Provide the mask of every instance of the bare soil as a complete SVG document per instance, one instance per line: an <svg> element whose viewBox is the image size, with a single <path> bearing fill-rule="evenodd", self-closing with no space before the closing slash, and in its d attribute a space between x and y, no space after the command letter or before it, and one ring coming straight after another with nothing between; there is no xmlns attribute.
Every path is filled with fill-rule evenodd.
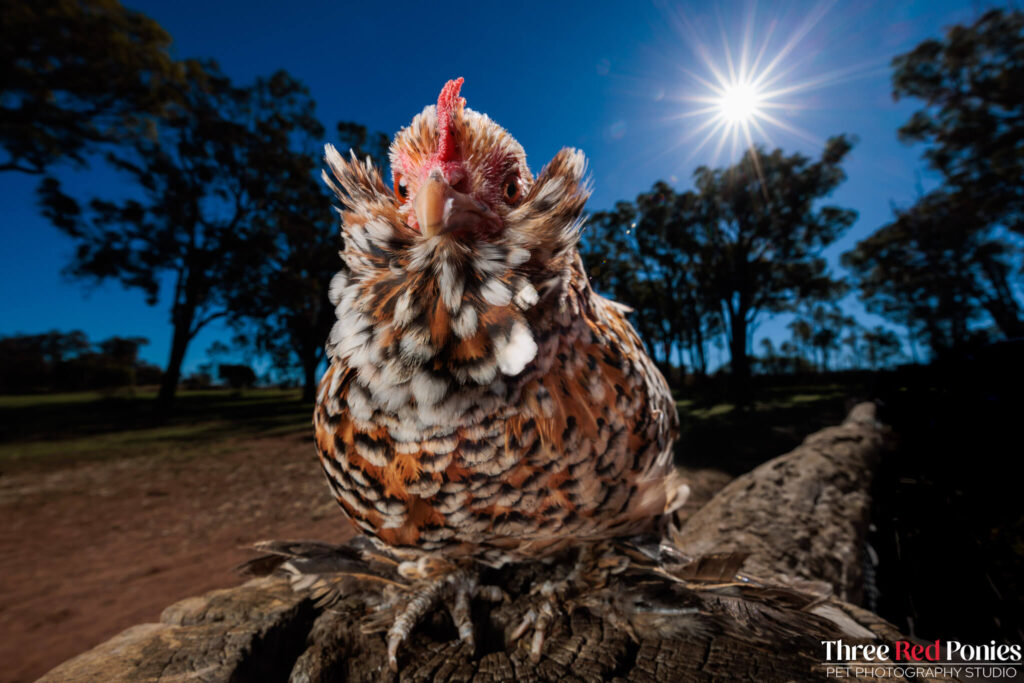
<svg viewBox="0 0 1024 683"><path fill-rule="evenodd" d="M0 673L0 681L31 681L66 659L92 647L133 624L156 621L164 607L181 598L241 582L233 568L253 554L245 548L263 538L345 541L352 530L329 496L313 452L311 436L304 434L230 441L214 455L153 458L142 457L73 464L46 472L37 467L9 468L0 477Z"/></svg>
<svg viewBox="0 0 1024 683"><path fill-rule="evenodd" d="M94 646L133 624L156 621L164 607L182 598L241 582L233 567L253 555L246 547L261 539L309 539L341 543L352 535L351 527L332 501L314 456L311 435L305 432L294 435L225 440L214 448L157 457L142 456L54 465L8 464L0 476L0 681L29 682L63 661ZM691 472L692 496L685 509L694 511L731 478L715 469Z"/></svg>

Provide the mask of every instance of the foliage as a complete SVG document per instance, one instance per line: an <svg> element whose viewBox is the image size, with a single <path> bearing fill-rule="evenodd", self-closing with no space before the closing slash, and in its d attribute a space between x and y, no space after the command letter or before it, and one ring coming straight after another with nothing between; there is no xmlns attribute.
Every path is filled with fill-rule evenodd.
<svg viewBox="0 0 1024 683"><path fill-rule="evenodd" d="M818 369L822 372L828 372L831 368L829 363L833 353L839 351L843 333L848 330L854 330L856 323L852 317L844 314L835 302L827 304L810 301L801 307L796 318L788 324L794 348L800 350L805 358L812 364L816 353Z"/></svg>
<svg viewBox="0 0 1024 683"><path fill-rule="evenodd" d="M852 145L844 136L829 140L819 160L813 161L801 155L751 148L736 166L720 169L699 168L695 174L695 190L678 194L663 182L657 182L651 192L639 196L634 204L620 202L614 211L595 214L583 254L597 286L636 308L635 318L642 335L662 348L661 357L667 361L673 346L689 348L698 368L704 369L703 345L723 328L728 335L733 377L740 394L748 388L750 371L747 353L749 331L760 314L793 310L801 301L834 299L844 291L844 285L831 277L820 253L854 222L854 211L816 204L846 178L840 165Z"/></svg>
<svg viewBox="0 0 1024 683"><path fill-rule="evenodd" d="M73 199L50 177L39 191L45 214L78 244L70 275L96 281L112 279L143 292L154 305L167 281L174 334L159 406L169 407L189 343L203 327L220 318L232 323L241 345L269 356L280 374L303 379L305 398L312 398L334 312L327 299L328 282L340 267L337 222L318 176L323 130L307 89L283 71L240 88L211 63L175 62L166 54L170 39L155 22L110 0L54 0L30 4L3 1L2 143L9 158L0 169L41 173L62 157L82 163L97 150L132 182L129 196ZM791 337L778 347L764 342L756 370L772 374L851 366L885 367L899 357L899 338L887 329L861 330L835 306L847 285L831 274L821 253L854 222L854 211L821 203L845 178L842 165L853 143L843 136L830 139L818 159L753 147L732 167L696 169L693 190L680 191L659 180L649 191L591 216L581 249L595 288L633 307L631 319L666 370L687 365L702 379L709 369L708 347L728 344L735 399L745 400L751 372L749 350L752 331L764 315L792 312ZM945 182L843 256L868 309L909 328L911 343L922 338L938 353L987 335L979 329L990 322L1005 337L1024 335L1020 297L1021 252L1015 231L1024 235L1024 97L1024 12L991 10L970 26L952 27L944 39L927 41L894 60L893 96L916 98L924 104L899 131L905 141L926 143L925 157ZM50 356L33 355L23 368L81 361L95 354L138 369L131 340L114 340L104 349L75 349L73 339L52 338ZM340 145L386 169L388 138L352 121L336 125ZM196 386L212 382L214 362L192 378Z"/></svg>
<svg viewBox="0 0 1024 683"><path fill-rule="evenodd" d="M39 391L74 391L86 389L109 389L134 386L153 379L154 370L158 379L160 370L138 359L138 347L149 343L147 339L140 337L125 338L116 336L94 344L90 343L84 332L77 330L66 333L54 330L46 333L31 335L20 334L0 338L0 393L12 394Z"/></svg>
<svg viewBox="0 0 1024 683"><path fill-rule="evenodd" d="M245 309L257 286L250 276L269 256L274 248L273 221L268 215L279 194L287 193L292 183L309 175L306 166L293 164L292 140L296 136L320 132L313 114L313 105L306 88L282 71L244 88L235 86L211 63L189 62L187 80L181 87L178 101L159 122L158 136L135 138L129 146L106 155L109 161L133 180L143 197L118 200L95 198L84 208L74 199L64 194L55 178L44 181L40 193L46 215L78 243L76 256L68 271L71 275L96 280L111 279L144 291L150 304L157 303L161 279L170 274L174 288L170 298L173 333L170 357L161 392L160 409L166 411L172 401L187 345L206 324Z"/></svg>
<svg viewBox="0 0 1024 683"><path fill-rule="evenodd" d="M220 364L218 367L218 375L222 380L226 381L229 387L236 390L244 388L251 388L255 383L257 378L255 373L250 366L242 364Z"/></svg>
<svg viewBox="0 0 1024 683"><path fill-rule="evenodd" d="M1022 333L1018 303L1013 293L1012 274L1019 251L993 229L980 229L971 223L973 216L971 207L962 205L957 196L938 191L923 198L911 208L898 212L895 220L879 229L842 256L842 263L852 271L860 289L860 296L869 310L907 327L913 336L925 340L935 354L963 346L978 336L977 327L987 313L1008 338Z"/></svg>
<svg viewBox="0 0 1024 683"><path fill-rule="evenodd" d="M908 142L925 142L929 145L924 154L931 166L942 174L948 191L959 195L958 201L972 206L973 224L981 226L999 223L1024 234L1024 121L1024 11L995 9L987 12L972 25L951 27L944 40L928 40L893 60L893 93L896 98L912 97L924 101L924 107L917 111L899 131L901 138Z"/></svg>
<svg viewBox="0 0 1024 683"><path fill-rule="evenodd" d="M595 287L634 308L633 319L643 338L655 348L657 356L669 364L674 350L681 355L684 349L688 352L691 366L702 376L707 370L706 347L711 338L720 333L720 322L714 302L707 298L701 285L702 267L692 237L680 223L684 198L664 182L658 181L650 192L638 195L635 204L619 202L613 211L597 212L591 216L582 252Z"/></svg>
<svg viewBox="0 0 1024 683"><path fill-rule="evenodd" d="M771 338L764 338L759 342L762 350L760 355L752 358L752 369L759 374L775 376L786 374L808 374L814 371L814 365L802 357L792 341L783 341L777 350Z"/></svg>
<svg viewBox="0 0 1024 683"><path fill-rule="evenodd" d="M317 381L316 370L325 357L325 341L335 320L334 309L326 296L331 277L343 266L338 255L341 247L337 215L331 208L331 199L320 178L319 152L323 135L316 135L286 159L292 168L289 184L275 195L266 212L267 225L275 236L270 258L249 273L249 280L255 284L253 296L244 301L238 312L246 316L239 326L239 340L248 342L258 350L268 354L279 371L287 371L297 366L302 374L304 400L313 400ZM337 124L340 150L348 149L361 158L369 157L382 171L386 168L389 139L382 132L370 135L364 126L349 121Z"/></svg>
<svg viewBox="0 0 1024 683"><path fill-rule="evenodd" d="M925 158L942 176L943 186L902 211L842 258L854 272L867 308L909 328L912 338L924 339L936 355L986 337L981 328L987 316L1002 335L1010 339L1024 335L1020 296L1021 249L1012 232L1024 233L1024 157L1021 153L1024 137L1024 12L991 10L972 25L951 27L944 40L928 40L894 60L893 88L895 98L914 97L925 103L899 131L905 142L926 142Z"/></svg>
<svg viewBox="0 0 1024 683"><path fill-rule="evenodd" d="M877 326L869 330L863 331L862 338L864 343L867 367L875 370L890 366L902 356L902 345L896 333L881 326Z"/></svg>
<svg viewBox="0 0 1024 683"><path fill-rule="evenodd" d="M39 174L64 157L80 164L99 145L139 134L150 115L158 114L173 95L172 85L181 77L180 67L167 55L171 37L154 21L141 13L123 8L117 0L40 0L31 2L0 0L0 144L7 156L0 161L0 170Z"/></svg>
<svg viewBox="0 0 1024 683"><path fill-rule="evenodd" d="M836 298L843 286L828 274L826 262L819 253L841 235L855 220L855 212L835 206L815 206L819 199L831 193L846 177L840 165L853 144L843 136L829 139L818 162L797 154L787 155L778 149L769 154L752 147L735 167L713 170L702 167L695 173L696 189L684 223L696 228L710 295L720 307L729 338L732 371L741 387L745 386L750 371L747 362L748 330L759 314L793 310L801 301Z"/></svg>

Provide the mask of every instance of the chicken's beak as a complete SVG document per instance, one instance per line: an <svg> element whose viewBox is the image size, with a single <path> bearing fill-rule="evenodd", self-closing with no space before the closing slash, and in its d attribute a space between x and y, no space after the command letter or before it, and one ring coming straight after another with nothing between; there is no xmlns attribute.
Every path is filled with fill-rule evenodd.
<svg viewBox="0 0 1024 683"><path fill-rule="evenodd" d="M485 232L496 232L501 223L499 217L487 206L470 195L457 191L449 185L439 170L435 169L417 191L413 201L413 209L422 235L426 237L468 229L480 228Z"/></svg>

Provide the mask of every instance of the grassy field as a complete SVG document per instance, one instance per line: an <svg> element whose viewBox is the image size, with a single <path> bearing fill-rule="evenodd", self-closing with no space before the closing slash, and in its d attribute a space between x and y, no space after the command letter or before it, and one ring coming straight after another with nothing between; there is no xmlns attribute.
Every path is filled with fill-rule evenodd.
<svg viewBox="0 0 1024 683"><path fill-rule="evenodd" d="M234 438L282 435L310 429L312 407L300 400L299 390L260 389L240 393L227 390L180 392L172 416L164 420L154 418L155 391L142 391L133 396L106 396L92 392L22 396L0 396L0 466L43 465L53 467L83 460L110 459L140 456L190 453L194 455L214 454Z"/></svg>
<svg viewBox="0 0 1024 683"><path fill-rule="evenodd" d="M761 390L752 405L742 408L730 403L707 404L695 399L677 400L682 432L676 446L677 462L694 467L706 467L724 470L734 476L747 471L771 458L789 451L797 445L809 434L822 428L840 423L858 399L859 388L831 384L771 388Z"/></svg>
<svg viewBox="0 0 1024 683"><path fill-rule="evenodd" d="M0 467L59 466L85 460L174 455L212 456L230 447L232 439L289 434L310 429L312 407L300 400L299 390L258 389L241 393L225 390L179 392L172 417L159 421L154 418L155 391L140 391L132 396L106 396L92 392L0 397ZM840 421L852 403L849 388L835 385L789 387L764 391L751 406L741 409L729 403L708 404L688 397L677 401L682 421L678 451L680 463L722 469L734 475L792 448L809 432Z"/></svg>

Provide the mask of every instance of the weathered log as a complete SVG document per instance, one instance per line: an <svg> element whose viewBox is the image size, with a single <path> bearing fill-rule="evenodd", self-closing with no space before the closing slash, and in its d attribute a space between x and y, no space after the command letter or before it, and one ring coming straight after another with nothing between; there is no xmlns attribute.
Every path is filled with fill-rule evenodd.
<svg viewBox="0 0 1024 683"><path fill-rule="evenodd" d="M688 627L676 627L666 618L664 632L643 632L635 642L627 631L583 608L554 625L539 663L530 662L527 643L506 644L507 629L522 614L530 583L543 579L544 567L525 567L503 577L512 599L492 609L476 604L477 652L472 654L458 639L448 618L439 613L417 630L403 648L399 680L417 681L582 680L692 681L713 680L823 680L820 616L887 640L899 637L897 630L875 615L835 597L807 602L807 618L794 621L770 604L757 619L746 619L744 603L731 593L719 595L733 606L719 617L712 612L717 597L703 603ZM165 610L160 623L137 626L50 671L44 681L89 680L276 680L309 681L389 679L383 637L360 630L361 613L347 600L331 609L319 609L306 595L293 593L284 579L262 577L236 588L182 601ZM868 487L887 434L874 419L874 405L857 406L842 425L811 435L799 448L733 481L682 527L677 540L692 554L738 550L751 553L742 571L780 584L827 583L839 596L856 599L861 589L862 551L868 512ZM773 614L781 620L777 628L770 623Z"/></svg>
<svg viewBox="0 0 1024 683"><path fill-rule="evenodd" d="M286 680L293 663L304 647L304 640L317 614L307 597L294 592L286 581L268 577L251 580L236 588L217 590L173 604L163 611L160 622L136 625L86 652L65 662L42 677L39 681L160 681L188 679L201 681L256 680Z"/></svg>
<svg viewBox="0 0 1024 683"><path fill-rule="evenodd" d="M748 573L777 582L790 583L795 578L829 583L838 597L859 605L863 598L864 553L871 506L869 491L876 466L888 439L888 431L876 421L876 405L864 402L853 409L842 424L816 432L790 453L776 458L733 480L686 522L675 541L691 555L739 551L751 553L743 567Z"/></svg>

